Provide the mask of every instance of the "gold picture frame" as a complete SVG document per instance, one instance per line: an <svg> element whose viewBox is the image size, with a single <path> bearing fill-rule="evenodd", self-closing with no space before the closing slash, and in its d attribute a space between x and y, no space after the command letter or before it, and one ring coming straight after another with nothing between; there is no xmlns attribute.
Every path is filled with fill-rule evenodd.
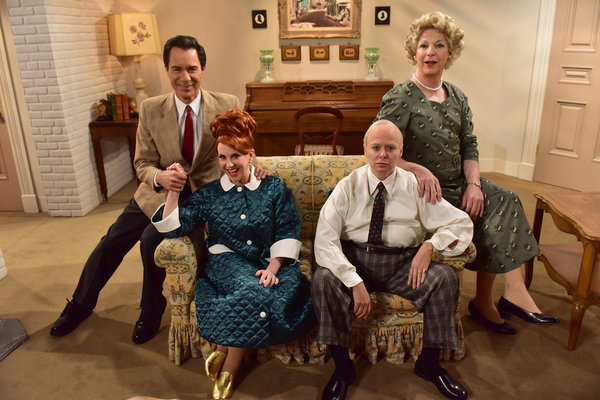
<svg viewBox="0 0 600 400"><path fill-rule="evenodd" d="M310 47L309 45L310 53L310 60L313 61L320 61L329 60L329 45L311 45Z"/></svg>
<svg viewBox="0 0 600 400"><path fill-rule="evenodd" d="M301 46L297 45L282 45L281 48L281 60L284 61L300 61L301 59Z"/></svg>
<svg viewBox="0 0 600 400"><path fill-rule="evenodd" d="M339 45L339 60L359 60L359 47L358 43L353 45Z"/></svg>
<svg viewBox="0 0 600 400"><path fill-rule="evenodd" d="M360 37L361 0L350 0L335 2L331 2L323 0L279 0L279 9L280 39L303 38L331 38L335 37L356 38Z"/></svg>

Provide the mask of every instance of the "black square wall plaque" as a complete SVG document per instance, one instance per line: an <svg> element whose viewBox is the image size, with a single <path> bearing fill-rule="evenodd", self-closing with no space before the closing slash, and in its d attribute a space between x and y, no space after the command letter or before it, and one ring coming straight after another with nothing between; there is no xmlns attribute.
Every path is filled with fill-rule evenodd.
<svg viewBox="0 0 600 400"><path fill-rule="evenodd" d="M252 24L253 28L267 28L267 10L252 10Z"/></svg>
<svg viewBox="0 0 600 400"><path fill-rule="evenodd" d="M390 23L390 9L389 5L384 7L375 7L375 25L389 25Z"/></svg>

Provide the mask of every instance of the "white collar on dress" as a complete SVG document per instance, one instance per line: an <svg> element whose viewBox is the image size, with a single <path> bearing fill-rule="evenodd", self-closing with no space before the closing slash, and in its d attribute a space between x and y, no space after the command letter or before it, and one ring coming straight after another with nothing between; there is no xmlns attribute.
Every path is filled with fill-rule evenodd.
<svg viewBox="0 0 600 400"><path fill-rule="evenodd" d="M254 174L255 167L252 164L250 174L250 181L244 185L245 187L252 191L256 190L260 185L261 181L256 178ZM236 186L230 179L228 175L225 172L220 179L220 182L223 189L226 192L230 190Z"/></svg>

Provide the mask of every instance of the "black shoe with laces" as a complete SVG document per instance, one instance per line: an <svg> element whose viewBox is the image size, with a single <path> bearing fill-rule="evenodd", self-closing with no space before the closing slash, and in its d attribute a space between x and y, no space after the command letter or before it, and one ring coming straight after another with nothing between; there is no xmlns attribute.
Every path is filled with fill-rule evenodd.
<svg viewBox="0 0 600 400"><path fill-rule="evenodd" d="M67 298L67 304L59 317L50 329L50 335L58 337L64 336L71 332L84 320L93 312L93 310L81 308L74 300L69 301Z"/></svg>

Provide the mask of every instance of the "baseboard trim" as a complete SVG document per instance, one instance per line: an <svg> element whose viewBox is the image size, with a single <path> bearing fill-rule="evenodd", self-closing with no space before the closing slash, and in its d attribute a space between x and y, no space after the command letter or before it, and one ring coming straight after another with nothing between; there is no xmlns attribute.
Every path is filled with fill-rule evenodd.
<svg viewBox="0 0 600 400"><path fill-rule="evenodd" d="M480 166L480 172L493 172L500 173L514 177L519 177L520 164L516 162L512 162L504 160L489 158L480 158L479 162Z"/></svg>
<svg viewBox="0 0 600 400"><path fill-rule="evenodd" d="M24 212L29 213L36 213L40 212L38 205L37 199L35 195L22 195L21 198L24 210Z"/></svg>

